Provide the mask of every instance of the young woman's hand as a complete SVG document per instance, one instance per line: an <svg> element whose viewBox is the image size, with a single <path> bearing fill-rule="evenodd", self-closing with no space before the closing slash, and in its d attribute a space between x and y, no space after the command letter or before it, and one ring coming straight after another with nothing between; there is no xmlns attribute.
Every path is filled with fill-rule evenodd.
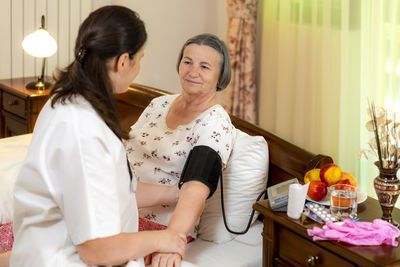
<svg viewBox="0 0 400 267"><path fill-rule="evenodd" d="M175 253L179 254L183 259L185 251L187 241L186 236L183 234L177 233L171 230L165 229L167 230L155 231L158 245L156 251L160 252Z"/></svg>

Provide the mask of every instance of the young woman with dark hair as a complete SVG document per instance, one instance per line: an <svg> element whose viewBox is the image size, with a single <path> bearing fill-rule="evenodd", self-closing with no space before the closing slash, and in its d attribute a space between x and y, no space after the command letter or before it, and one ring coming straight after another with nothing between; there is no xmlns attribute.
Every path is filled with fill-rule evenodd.
<svg viewBox="0 0 400 267"><path fill-rule="evenodd" d="M121 88L113 88L119 85L118 76L113 82L109 76L110 68L114 67L110 59L114 59L118 60L121 56L125 56L131 60L142 49L147 39L147 35L144 24L137 16L134 12L126 8L116 7L108 7L99 10L91 14L82 24L79 31L75 46L75 60L67 67L65 71L61 71L56 79L57 81L51 93L51 98L52 108L58 102L65 103L66 100L76 95L81 95L88 101L109 127L119 138L127 138L127 133L122 130L119 122L113 96L114 93L120 93L126 90L125 85ZM133 78L129 81L132 82Z"/></svg>
<svg viewBox="0 0 400 267"><path fill-rule="evenodd" d="M176 189L157 186L141 187L141 191L148 190L153 193L135 197L136 177L132 176L121 139L127 137L118 120L113 94L125 92L139 71L146 38L146 31L143 23L135 12L120 6L106 6L91 13L80 27L75 48L75 60L56 77L56 82L49 101L43 108L36 123L31 143L23 166L17 179L14 191L14 230L15 238L10 262L11 266L76 266L99 265L120 265L132 260L137 260L137 266L143 266L143 257L155 251L177 253L183 256L186 242L185 235L176 233L172 230L138 232L138 205L170 204L176 202L178 194ZM164 196L162 200L144 197L153 194Z"/></svg>

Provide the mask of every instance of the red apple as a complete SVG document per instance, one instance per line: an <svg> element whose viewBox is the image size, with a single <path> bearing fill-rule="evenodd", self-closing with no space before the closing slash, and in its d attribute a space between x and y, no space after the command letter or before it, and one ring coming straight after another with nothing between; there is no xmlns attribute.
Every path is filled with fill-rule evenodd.
<svg viewBox="0 0 400 267"><path fill-rule="evenodd" d="M320 175L321 181L322 181L328 186L330 186L337 183L341 178L342 172L341 168L337 164L331 163L332 164L328 164L321 168Z"/></svg>
<svg viewBox="0 0 400 267"><path fill-rule="evenodd" d="M325 197L327 194L327 186L324 182L315 180L311 181L310 182L307 194L311 200L312 199L314 201L320 201L325 198Z"/></svg>

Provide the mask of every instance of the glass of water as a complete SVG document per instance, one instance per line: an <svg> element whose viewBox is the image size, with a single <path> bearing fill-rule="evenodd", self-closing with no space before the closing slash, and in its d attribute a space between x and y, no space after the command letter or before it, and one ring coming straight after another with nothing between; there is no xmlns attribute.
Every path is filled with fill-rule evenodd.
<svg viewBox="0 0 400 267"><path fill-rule="evenodd" d="M330 197L330 208L331 214L339 220L350 219L352 220L357 218L357 188L354 186L346 184L336 184L329 187Z"/></svg>

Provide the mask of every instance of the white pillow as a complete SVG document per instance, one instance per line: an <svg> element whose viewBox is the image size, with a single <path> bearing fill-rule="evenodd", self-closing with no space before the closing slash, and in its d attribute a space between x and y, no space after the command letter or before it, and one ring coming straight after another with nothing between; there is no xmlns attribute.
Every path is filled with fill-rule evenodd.
<svg viewBox="0 0 400 267"><path fill-rule="evenodd" d="M232 153L228 161L227 166L223 173L224 204L227 223L231 230L239 232L243 231L247 226L252 210L252 206L255 202L257 197L266 187L269 162L269 158L267 142L262 136L250 136L236 128L236 138L234 142ZM207 200L204 210L200 218L198 233L198 237L204 240L219 243L223 243L234 239L236 235L229 233L225 228L222 216L221 203L220 184L213 196ZM252 223L256 220L258 214L255 213Z"/></svg>

